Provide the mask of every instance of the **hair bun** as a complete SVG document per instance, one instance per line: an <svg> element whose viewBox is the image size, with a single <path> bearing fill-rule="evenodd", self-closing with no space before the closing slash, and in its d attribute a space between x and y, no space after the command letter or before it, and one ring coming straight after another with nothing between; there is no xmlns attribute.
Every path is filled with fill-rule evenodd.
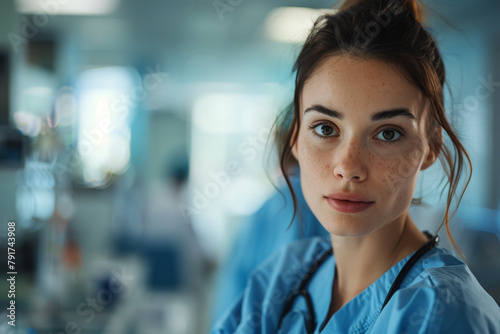
<svg viewBox="0 0 500 334"><path fill-rule="evenodd" d="M378 12L389 10L397 12L404 12L408 13L412 16L421 24L423 24L425 20L425 16L424 5L418 0L344 0L339 7L339 11L362 9L363 8L370 9L374 9Z"/></svg>

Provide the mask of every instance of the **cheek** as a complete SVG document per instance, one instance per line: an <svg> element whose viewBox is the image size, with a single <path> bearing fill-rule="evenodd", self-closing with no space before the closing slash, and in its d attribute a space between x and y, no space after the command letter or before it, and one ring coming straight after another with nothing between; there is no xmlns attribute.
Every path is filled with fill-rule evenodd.
<svg viewBox="0 0 500 334"><path fill-rule="evenodd" d="M302 187L302 190L307 203L313 206L317 196L321 194L318 191L324 183L331 173L331 163L328 155L323 151L318 149L316 145L312 145L306 141L299 142L298 154Z"/></svg>
<svg viewBox="0 0 500 334"><path fill-rule="evenodd" d="M377 168L373 176L379 179L387 191L394 192L404 197L404 193L413 193L413 189L416 182L422 159L421 154L418 154L418 150L410 152L410 153L389 158L376 157L376 161L373 165Z"/></svg>
<svg viewBox="0 0 500 334"><path fill-rule="evenodd" d="M321 150L319 145L315 145L307 140L302 140L299 145L298 152L299 161L301 170L304 170L305 173L312 176L317 175L321 175L325 172L330 168L330 157L331 153L325 152L325 150Z"/></svg>

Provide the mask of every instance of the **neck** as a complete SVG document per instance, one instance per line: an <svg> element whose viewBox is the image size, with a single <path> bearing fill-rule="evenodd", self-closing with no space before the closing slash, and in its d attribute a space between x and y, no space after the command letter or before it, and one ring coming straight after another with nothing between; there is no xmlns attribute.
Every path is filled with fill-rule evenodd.
<svg viewBox="0 0 500 334"><path fill-rule="evenodd" d="M420 232L411 219L408 212L398 220L366 236L355 238L332 236L332 242L336 263L336 272L333 289L335 297L333 301L338 309L365 289L398 262L422 246L427 240L424 234Z"/></svg>

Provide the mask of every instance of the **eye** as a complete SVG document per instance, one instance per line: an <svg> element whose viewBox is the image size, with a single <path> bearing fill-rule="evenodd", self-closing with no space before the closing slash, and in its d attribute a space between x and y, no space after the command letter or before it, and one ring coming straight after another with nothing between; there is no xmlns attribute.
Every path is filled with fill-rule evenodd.
<svg viewBox="0 0 500 334"><path fill-rule="evenodd" d="M381 131L377 134L376 138L381 140L390 142L395 141L396 141L402 136L402 132L396 129L389 128Z"/></svg>
<svg viewBox="0 0 500 334"><path fill-rule="evenodd" d="M321 137L328 137L332 136L337 135L337 133L334 127L330 125L326 124L318 124L316 125L312 125L311 127L315 133L317 135Z"/></svg>

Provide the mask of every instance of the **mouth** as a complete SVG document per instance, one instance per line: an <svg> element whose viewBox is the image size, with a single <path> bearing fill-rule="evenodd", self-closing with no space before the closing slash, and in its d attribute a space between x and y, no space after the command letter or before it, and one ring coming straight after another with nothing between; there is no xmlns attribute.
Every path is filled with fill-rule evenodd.
<svg viewBox="0 0 500 334"><path fill-rule="evenodd" d="M337 211L343 213L357 213L362 212L366 210L376 202L370 200L364 196L359 194L341 193L332 194L325 196L326 199L330 206Z"/></svg>

